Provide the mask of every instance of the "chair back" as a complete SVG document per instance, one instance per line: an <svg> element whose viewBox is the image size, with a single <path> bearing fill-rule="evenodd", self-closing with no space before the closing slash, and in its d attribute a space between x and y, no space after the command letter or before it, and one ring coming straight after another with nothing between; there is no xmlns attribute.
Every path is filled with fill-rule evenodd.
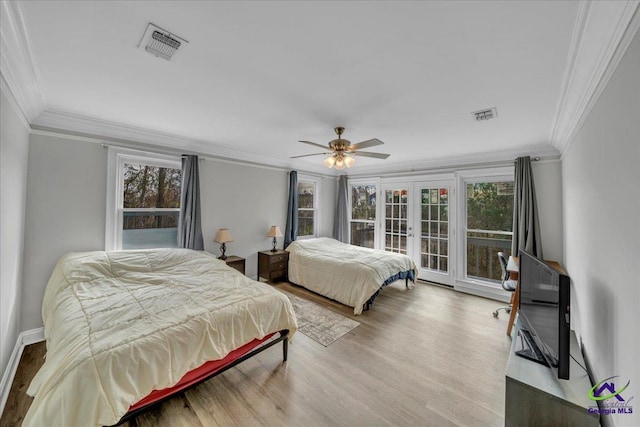
<svg viewBox="0 0 640 427"><path fill-rule="evenodd" d="M510 277L509 273L506 268L507 268L507 260L505 254L502 252L498 252L498 256L501 268L502 274L502 281L503 283L508 280L509 280Z"/></svg>

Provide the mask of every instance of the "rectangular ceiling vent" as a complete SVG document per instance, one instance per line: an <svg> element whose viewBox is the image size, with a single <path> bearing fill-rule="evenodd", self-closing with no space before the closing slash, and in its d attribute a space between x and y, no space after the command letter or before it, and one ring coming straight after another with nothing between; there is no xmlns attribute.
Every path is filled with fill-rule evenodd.
<svg viewBox="0 0 640 427"><path fill-rule="evenodd" d="M162 58L169 61L181 47L184 43L188 43L188 41L165 30L151 23L149 23L147 28L138 47L139 49L143 49L157 57Z"/></svg>
<svg viewBox="0 0 640 427"><path fill-rule="evenodd" d="M475 118L476 121L482 121L491 119L497 117L497 111L495 107L493 108L487 109L474 112L472 114Z"/></svg>

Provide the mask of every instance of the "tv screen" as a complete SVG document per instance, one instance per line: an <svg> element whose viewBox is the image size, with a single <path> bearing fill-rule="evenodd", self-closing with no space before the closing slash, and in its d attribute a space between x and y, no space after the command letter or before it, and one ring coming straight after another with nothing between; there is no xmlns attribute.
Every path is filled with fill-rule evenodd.
<svg viewBox="0 0 640 427"><path fill-rule="evenodd" d="M570 337L570 280L568 276L540 259L524 251L519 252L519 316L521 320L520 338L526 343L526 348L516 354L547 365L556 371L558 378L569 379Z"/></svg>

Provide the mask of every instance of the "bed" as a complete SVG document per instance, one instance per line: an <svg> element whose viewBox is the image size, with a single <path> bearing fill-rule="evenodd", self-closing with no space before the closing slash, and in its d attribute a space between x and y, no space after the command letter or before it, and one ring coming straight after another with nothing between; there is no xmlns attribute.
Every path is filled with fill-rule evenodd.
<svg viewBox="0 0 640 427"><path fill-rule="evenodd" d="M297 329L295 314L287 297L268 285L251 280L208 253L179 249L159 249L135 251L70 253L59 260L46 287L42 311L47 351L45 363L32 381L27 391L34 399L24 421L24 426L61 425L101 426L115 424L180 390L191 386L281 340L286 358L286 341Z"/></svg>
<svg viewBox="0 0 640 427"><path fill-rule="evenodd" d="M350 245L326 237L293 241L286 249L289 253L288 278L292 283L302 286L312 291L354 308L354 314L358 315L369 308L383 287L403 278L408 289L410 281L415 282L417 268L411 258L405 255Z"/></svg>

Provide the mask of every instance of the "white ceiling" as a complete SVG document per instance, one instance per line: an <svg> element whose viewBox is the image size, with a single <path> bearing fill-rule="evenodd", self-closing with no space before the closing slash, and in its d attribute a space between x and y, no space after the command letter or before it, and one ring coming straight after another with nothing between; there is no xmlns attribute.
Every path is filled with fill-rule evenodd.
<svg viewBox="0 0 640 427"><path fill-rule="evenodd" d="M335 137L332 129L339 124L346 127L345 137L354 143L369 138L380 138L386 145L366 150L390 153L388 160L358 158L351 172L415 167L426 162L493 157L496 152L514 154L559 153L550 143L579 5L576 1L287 2L123 1L28 1L20 3L45 111L35 124L64 128L64 120L52 126L46 115L158 133L159 141L187 141L204 152L311 170L322 165L322 156L292 160L288 157L316 152L313 147L296 142L302 138L324 144ZM155 57L137 47L149 21L189 41L170 62ZM470 112L496 106L498 118L476 123Z"/></svg>

